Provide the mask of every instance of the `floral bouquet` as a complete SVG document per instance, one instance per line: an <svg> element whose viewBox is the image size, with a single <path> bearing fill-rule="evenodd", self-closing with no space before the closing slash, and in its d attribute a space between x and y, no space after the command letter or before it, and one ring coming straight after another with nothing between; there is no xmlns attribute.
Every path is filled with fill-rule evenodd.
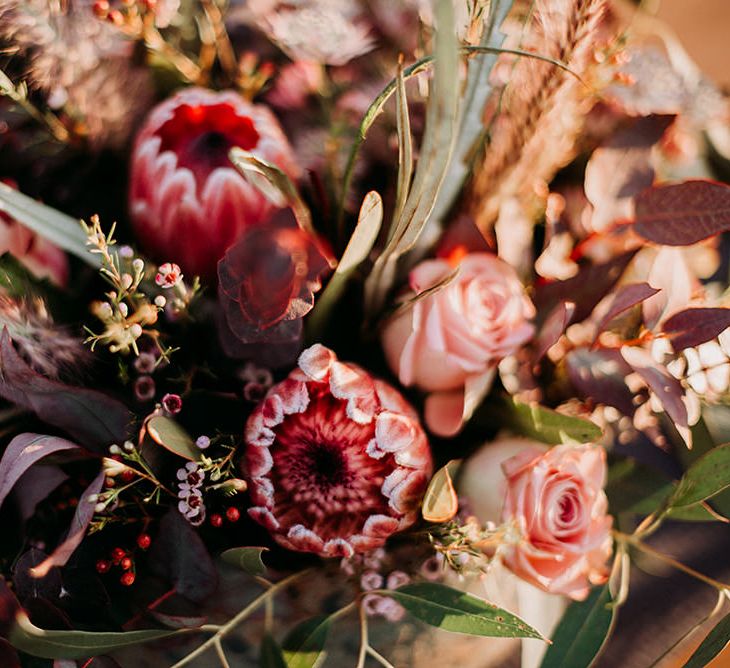
<svg viewBox="0 0 730 668"><path fill-rule="evenodd" d="M520 653L523 667L582 668L595 663L628 596L631 568L676 568L716 591L718 604L676 641L693 668L712 662L730 639L726 607L730 586L651 546L664 524L730 521L730 323L727 233L730 221L730 118L727 100L700 72L665 25L628 3L593 0L246 0L0 0L0 426L4 451L0 462L2 667L106 668L116 666L468 666L505 665Z"/></svg>

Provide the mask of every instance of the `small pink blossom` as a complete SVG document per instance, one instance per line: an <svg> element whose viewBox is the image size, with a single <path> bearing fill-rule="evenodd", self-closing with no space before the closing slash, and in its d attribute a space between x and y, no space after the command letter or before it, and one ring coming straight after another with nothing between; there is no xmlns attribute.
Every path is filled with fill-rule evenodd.
<svg viewBox="0 0 730 668"><path fill-rule="evenodd" d="M389 597L376 594L368 594L363 599L362 604L366 614L369 616L381 616L389 621L394 622L400 621L403 617L405 613L405 609L398 603Z"/></svg>
<svg viewBox="0 0 730 668"><path fill-rule="evenodd" d="M286 548L333 557L349 557L381 547L389 536L412 525L418 519L418 508L432 470L432 462L427 440L412 409L395 390L358 367L338 361L334 352L317 343L300 354L297 368L283 381L274 386L250 416L246 428L244 462L253 507L247 511L253 519L267 528L277 542Z"/></svg>
<svg viewBox="0 0 730 668"><path fill-rule="evenodd" d="M210 438L205 435L200 435L196 440L196 446L202 450L207 449L210 445Z"/></svg>
<svg viewBox="0 0 730 668"><path fill-rule="evenodd" d="M149 401L154 398L156 390L155 382L151 376L143 375L136 379L134 386L134 391L135 397L138 401L143 402Z"/></svg>
<svg viewBox="0 0 730 668"><path fill-rule="evenodd" d="M381 574L375 571L365 571L362 575L360 581L360 586L363 591L370 591L382 587L384 582L383 577Z"/></svg>
<svg viewBox="0 0 730 668"><path fill-rule="evenodd" d="M202 486L205 478L205 473L196 462L187 462L185 467L178 469L177 474L177 478L180 482L178 484L181 498L185 494L198 489Z"/></svg>
<svg viewBox="0 0 730 668"><path fill-rule="evenodd" d="M165 411L171 415L175 415L179 413L182 409L182 400L180 396L176 394L167 393L162 399L162 405Z"/></svg>
<svg viewBox="0 0 730 668"><path fill-rule="evenodd" d="M155 279L156 284L164 289L168 289L176 286L182 280L182 273L180 267L176 264L167 262L159 266Z"/></svg>

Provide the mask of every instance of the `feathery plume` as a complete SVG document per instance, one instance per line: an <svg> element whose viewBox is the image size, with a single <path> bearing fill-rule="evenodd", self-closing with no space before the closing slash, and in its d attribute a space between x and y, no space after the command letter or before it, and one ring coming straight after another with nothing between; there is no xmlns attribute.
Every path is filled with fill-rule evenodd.
<svg viewBox="0 0 730 668"><path fill-rule="evenodd" d="M545 61L523 56L515 63L499 101L499 110L490 122L490 140L481 164L477 164L470 194L471 211L481 231L487 229L495 220L501 203L505 198L530 192L536 184L550 179L558 168L570 158L579 129L584 105L594 101L585 97L585 85L573 74L584 75L593 60L604 4L604 0L538 0L529 26L528 49L538 55L550 57L567 65L570 72Z"/></svg>

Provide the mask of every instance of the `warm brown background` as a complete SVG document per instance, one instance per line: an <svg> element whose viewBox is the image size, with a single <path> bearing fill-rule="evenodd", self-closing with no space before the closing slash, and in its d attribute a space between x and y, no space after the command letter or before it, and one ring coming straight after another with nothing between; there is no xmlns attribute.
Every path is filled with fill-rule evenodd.
<svg viewBox="0 0 730 668"><path fill-rule="evenodd" d="M703 71L717 84L726 89L730 89L730 0L662 0L658 2L654 1L658 7L657 17L665 21L673 27L687 50Z"/></svg>

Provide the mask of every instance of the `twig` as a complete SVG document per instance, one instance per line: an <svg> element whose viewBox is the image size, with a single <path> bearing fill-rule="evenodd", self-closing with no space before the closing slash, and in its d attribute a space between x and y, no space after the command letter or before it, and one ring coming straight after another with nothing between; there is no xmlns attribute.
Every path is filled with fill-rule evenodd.
<svg viewBox="0 0 730 668"><path fill-rule="evenodd" d="M201 655L220 644L221 639L230 632L270 597L289 586L295 580L310 572L308 569L294 574L275 584L255 599L245 607L230 620L224 624L215 628L214 635L194 650L172 666L172 668L182 668Z"/></svg>
<svg viewBox="0 0 730 668"><path fill-rule="evenodd" d="M226 658L223 648L221 644L220 639L216 639L214 643L216 653L218 657L221 664L222 668L231 668Z"/></svg>
<svg viewBox="0 0 730 668"><path fill-rule="evenodd" d="M676 569L722 592L730 591L730 585L714 579L699 572L669 556L651 547L632 536L619 532L615 532L616 539L625 543L671 566Z"/></svg>
<svg viewBox="0 0 730 668"><path fill-rule="evenodd" d="M233 81L235 77L237 63L235 53L226 29L222 13L214 0L201 0L201 4L213 31L218 59L223 69Z"/></svg>
<svg viewBox="0 0 730 668"><path fill-rule="evenodd" d="M385 668L395 668L387 659L380 654L374 649L368 645L366 652L371 656L377 661Z"/></svg>
<svg viewBox="0 0 730 668"><path fill-rule="evenodd" d="M367 654L367 650L369 646L367 616L365 609L361 602L358 609L360 622L360 627L361 637L358 658L356 668L365 668L365 663Z"/></svg>

